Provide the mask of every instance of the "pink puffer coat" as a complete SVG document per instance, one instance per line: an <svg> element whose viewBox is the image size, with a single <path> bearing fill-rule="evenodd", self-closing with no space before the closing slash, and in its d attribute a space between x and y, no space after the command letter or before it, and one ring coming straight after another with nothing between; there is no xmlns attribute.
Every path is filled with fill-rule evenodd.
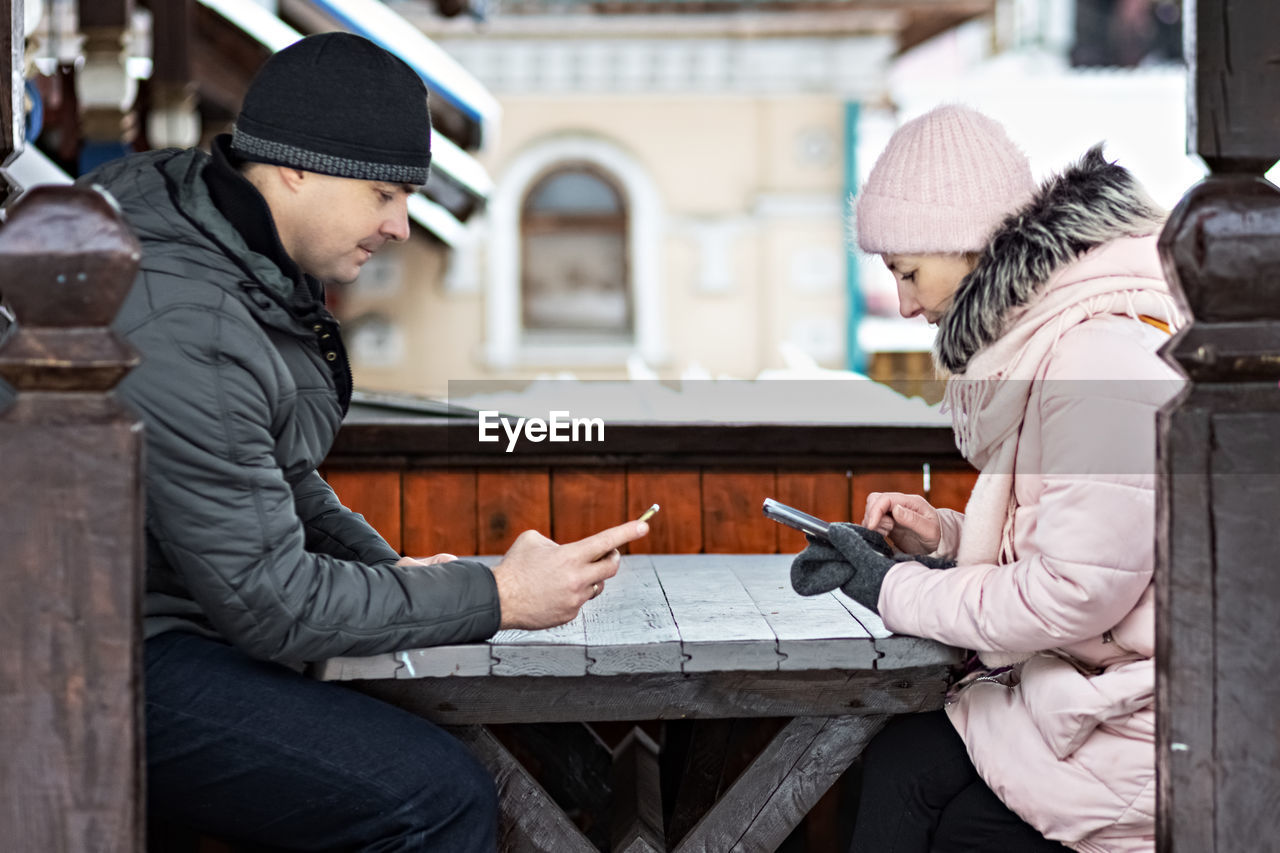
<svg viewBox="0 0 1280 853"><path fill-rule="evenodd" d="M1002 482L986 466L1012 467L1012 488L986 490L980 481L965 515L943 510L941 553L961 557L956 569L937 571L909 562L888 573L879 598L880 613L888 628L1021 662L1002 677L976 681L960 690L947 709L981 776L1006 804L1045 835L1080 851L1152 851L1154 847L1154 612L1153 595L1155 411L1179 389L1180 379L1154 352L1169 336L1139 316L1177 324L1179 317L1165 287L1153 236L1131 237L1152 224L1121 209L1112 238L1029 286L993 319L968 302L963 286L941 326L940 359L959 371L953 382L988 383L986 395L975 391L969 402L1021 395L1011 425L978 409L957 414L957 431L963 449L993 483ZM1088 158L1041 191L1038 210L1054 213L1052 192L1064 182L1102 177L1130 187L1127 171ZM967 283L971 289L1021 272L988 255ZM955 350L956 323L969 323L981 347ZM982 560L964 552L969 535L990 540ZM1035 240L1054 235L1056 220L1032 222Z"/></svg>

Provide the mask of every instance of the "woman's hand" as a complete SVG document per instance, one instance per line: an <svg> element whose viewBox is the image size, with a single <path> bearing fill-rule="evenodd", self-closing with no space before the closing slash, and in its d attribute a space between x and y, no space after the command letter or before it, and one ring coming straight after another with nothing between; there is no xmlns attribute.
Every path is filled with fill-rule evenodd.
<svg viewBox="0 0 1280 853"><path fill-rule="evenodd" d="M922 496L893 492L889 493L873 493L868 496L863 526L890 538L899 550L913 554L928 554L936 551L940 544L941 528L938 513Z"/></svg>

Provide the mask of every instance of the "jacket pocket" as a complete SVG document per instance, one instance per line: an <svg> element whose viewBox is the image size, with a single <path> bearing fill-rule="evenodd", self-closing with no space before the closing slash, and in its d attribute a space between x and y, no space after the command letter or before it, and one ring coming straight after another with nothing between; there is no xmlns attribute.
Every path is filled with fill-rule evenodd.
<svg viewBox="0 0 1280 853"><path fill-rule="evenodd" d="M1152 660L1140 660L1117 665L1100 674L1086 676L1067 659L1042 653L1023 664L1020 692L1029 715L1047 744L1058 759L1063 760L1073 754L1100 725L1117 725L1154 702L1154 668Z"/></svg>

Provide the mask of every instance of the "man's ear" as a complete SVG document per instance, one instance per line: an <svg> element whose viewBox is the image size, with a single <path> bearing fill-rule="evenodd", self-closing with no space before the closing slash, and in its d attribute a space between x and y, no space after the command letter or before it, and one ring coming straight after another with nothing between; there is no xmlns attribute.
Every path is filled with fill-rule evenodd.
<svg viewBox="0 0 1280 853"><path fill-rule="evenodd" d="M297 168L285 166L276 166L277 173L282 186L295 193L299 191L307 179L307 175L305 171Z"/></svg>

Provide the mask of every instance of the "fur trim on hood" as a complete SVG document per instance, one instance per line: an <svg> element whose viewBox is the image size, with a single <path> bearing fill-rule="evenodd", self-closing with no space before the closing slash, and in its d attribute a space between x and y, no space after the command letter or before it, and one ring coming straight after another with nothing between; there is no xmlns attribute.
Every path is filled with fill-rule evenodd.
<svg viewBox="0 0 1280 853"><path fill-rule="evenodd" d="M1078 162L1046 182L1027 205L1004 219L980 256L975 269L960 283L951 305L941 320L935 344L935 361L950 373L962 373L973 356L1000 337L1010 311L1031 302L1055 272L1089 251L1119 237L1149 233L1160 224L1166 215L1128 170L1104 159L1101 143L1091 148Z"/></svg>

